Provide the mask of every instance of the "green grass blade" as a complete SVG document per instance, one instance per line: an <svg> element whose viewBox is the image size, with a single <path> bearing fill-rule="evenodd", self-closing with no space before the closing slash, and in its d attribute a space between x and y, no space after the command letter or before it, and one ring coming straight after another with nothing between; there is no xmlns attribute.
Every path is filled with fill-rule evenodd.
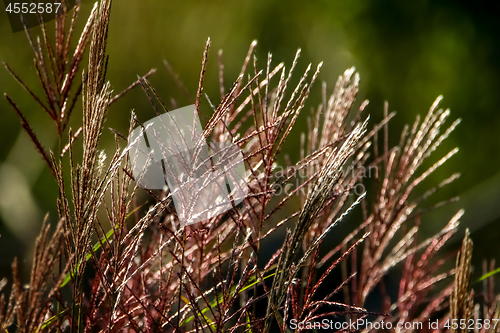
<svg viewBox="0 0 500 333"><path fill-rule="evenodd" d="M92 247L92 252L87 254L85 260L88 261L92 257L92 253L96 252L100 249L101 245L106 243L114 234L114 230L119 226L117 224L116 228L108 231L105 236ZM63 281L60 286L61 288L71 281L72 277L77 275L79 268L79 264L75 269L71 270L65 277ZM142 205L137 207L128 214L126 215L125 220L126 220L134 213L144 205L145 204Z"/></svg>
<svg viewBox="0 0 500 333"><path fill-rule="evenodd" d="M44 322L40 328L36 332L43 330L47 328L52 324L61 318L64 314L70 310L70 308L68 308L57 314L55 315L50 318Z"/></svg>
<svg viewBox="0 0 500 333"><path fill-rule="evenodd" d="M477 283L486 279L496 274L500 273L500 268L498 268L494 270L485 274L476 280L475 283Z"/></svg>
<svg viewBox="0 0 500 333"><path fill-rule="evenodd" d="M201 309L201 313L205 318L205 313L211 309L215 307L222 302L222 295L209 304L210 305L202 310ZM254 286L260 282L262 281L258 280L251 283L243 287L238 293L238 294ZM181 326L188 323L194 319L196 317L193 315L186 319L180 324ZM275 275L277 273L275 272L263 277L263 281ZM230 297L233 297L236 290L236 286L231 287L231 293ZM257 273L250 278L250 282L257 279ZM274 264L270 269L274 268Z"/></svg>

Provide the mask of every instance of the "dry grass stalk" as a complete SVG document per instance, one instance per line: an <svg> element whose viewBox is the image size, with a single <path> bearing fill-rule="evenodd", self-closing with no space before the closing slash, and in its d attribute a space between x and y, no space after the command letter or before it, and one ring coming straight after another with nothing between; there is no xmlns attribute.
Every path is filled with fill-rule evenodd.
<svg viewBox="0 0 500 333"><path fill-rule="evenodd" d="M471 285L472 265L471 267L472 251L473 245L470 236L469 230L467 229L462 245L462 248L460 252L457 256L455 274L455 279L454 288L450 296L450 317L459 321L464 319L467 324L473 315L474 305L474 292L470 289ZM468 332L468 329L459 327L458 329L451 328L451 333L460 332L458 333Z"/></svg>

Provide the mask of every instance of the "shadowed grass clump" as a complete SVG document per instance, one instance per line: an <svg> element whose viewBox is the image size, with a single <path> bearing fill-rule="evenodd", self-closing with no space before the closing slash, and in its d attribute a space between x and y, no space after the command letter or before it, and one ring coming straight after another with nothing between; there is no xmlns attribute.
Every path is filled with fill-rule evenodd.
<svg viewBox="0 0 500 333"><path fill-rule="evenodd" d="M195 105L198 112L203 108L201 101L206 97L212 113L203 130L203 138L218 142L231 142L241 148L247 172L243 184L248 190L243 202L222 214L191 225L182 226L172 204L172 194L167 187L156 191L139 189L132 173L130 146L125 135L115 131L116 150L108 163L104 151L99 152L99 141L110 104L135 86L140 84L158 116L169 111L147 79L153 70L114 97L106 75L107 64L106 47L112 1L101 0L93 9L74 50L69 50L79 8L56 19L55 37L52 41L42 25L43 41L27 36L35 55L35 68L45 95L37 97L8 65L4 66L54 122L60 141L60 150L48 152L18 106L5 94L53 175L59 188L57 224L51 237L45 221L36 244L31 280L22 287L16 260L13 264L12 293L0 298L0 325L7 332L248 332L309 331L325 318L338 323L367 319L393 324L439 320L439 332L467 332L467 328L453 327L453 319L485 323L477 332L497 332L494 323L500 319L499 295L493 295L493 277L484 278L485 293L481 303L476 303L471 282L472 243L467 233L454 270L443 268L445 258L437 253L457 229L462 210L451 216L439 233L423 241L419 235L420 224L425 222L425 212L449 201L430 207L422 206L425 199L460 176L456 173L427 191L414 191L417 186L458 151L454 149L439 159L431 155L460 122L456 121L444 129L450 111L439 109L440 96L425 117L404 128L398 146L388 146L388 122L395 116L385 107L383 121L372 126L365 112L367 101L357 109L353 108L360 78L352 67L340 76L332 93L323 83L321 103L307 115L308 132L302 133L299 161L280 166L282 147L304 109L322 64L312 71L310 64L293 86L300 50L288 70L284 63L274 65L270 54L262 70L254 53L256 42L252 43L236 81L228 88L224 80L222 55L219 51L219 80L220 102L204 94L205 72L209 56L210 40L204 51ZM359 222L352 226L352 232L338 244L325 244L325 237L354 209L360 210ZM272 255L263 250L271 235L285 235L282 246ZM82 126L75 131L66 127L80 102L82 106ZM399 286L387 286L384 277L397 265L400 269ZM131 114L130 132L141 124L139 115ZM434 163L427 171L420 168L426 159L434 159ZM405 332L432 331L425 327L400 329ZM355 190L369 182L370 195ZM377 304L367 304L368 296L378 293ZM359 326L356 331L393 331ZM88 68L81 69L86 49L89 53ZM332 275L342 276L342 283L332 286ZM81 157L72 149L78 144L83 147ZM278 190L289 187L294 179L300 180L287 192ZM397 289L397 298L389 296L388 288ZM329 331L350 331L332 326ZM375 171L369 180L366 171ZM8 283L3 279L0 289Z"/></svg>

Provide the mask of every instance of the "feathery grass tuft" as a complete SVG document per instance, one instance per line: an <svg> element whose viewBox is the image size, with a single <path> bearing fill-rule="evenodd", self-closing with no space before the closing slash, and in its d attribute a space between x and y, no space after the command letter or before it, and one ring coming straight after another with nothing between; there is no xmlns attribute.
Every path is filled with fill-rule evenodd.
<svg viewBox="0 0 500 333"><path fill-rule="evenodd" d="M305 331L306 324L328 319L340 321L373 318L392 324L440 319L442 332L467 331L444 326L447 319L497 320L500 316L500 296L493 293L493 275L485 275L483 304L476 303L470 280L472 244L467 233L455 269L446 270L441 248L456 231L463 211L451 216L439 233L423 241L419 234L427 211L457 199L453 198L428 208L424 200L459 177L456 173L429 190L415 189L432 173L456 153L457 148L440 157L432 156L460 121L444 126L451 112L439 108L442 98L438 98L425 116L403 130L399 144L389 148L389 121L395 116L385 104L383 121L373 125L365 114L368 102L353 108L361 79L353 67L343 72L331 93L324 82L321 87L322 99L319 105L305 112L311 90L316 88L321 63L296 76L300 50L291 64L275 63L269 54L262 69L255 54L256 42L252 42L237 78L231 86L226 84L222 51L218 52L218 97L204 94L206 65L211 61L209 39L202 55L199 85L193 102L198 113L205 109L204 97L212 108L201 139L231 143L240 147L247 172L241 184L248 190L242 202L221 214L184 227L172 205L173 193L166 187L162 190L140 189L131 168L135 157L125 135L115 131L116 150L108 157L98 148L109 106L139 84L158 115L170 112L147 78L154 69L113 97L112 84L105 79L108 63L106 48L111 12L111 0L100 0L94 7L73 51L70 47L79 8L56 19L55 39L51 40L42 25L42 39L26 34L34 53L34 65L45 95L37 97L6 63L4 67L52 120L60 142L56 151L48 150L36 135L35 129L10 97L5 95L54 177L59 188L57 225L51 237L46 220L37 241L30 282L25 288L21 285L17 261L13 263L12 293L0 297L0 325L5 331L30 332L287 332L292 321L304 324L295 331ZM307 121L307 131L301 135L300 159L292 163L284 154L284 144L301 119ZM349 216L351 233L336 245L325 242L327 235ZM82 108L81 127L75 130L66 127L79 104ZM386 285L385 277L398 265L400 277L398 286ZM129 135L136 126L142 126L141 115L131 114ZM283 243L275 253L267 253L267 245L280 237ZM166 60L165 65L185 94L189 93ZM139 193L144 192L155 202L148 208ZM75 156L74 145L82 144L83 156ZM435 162L428 170L421 170L427 158ZM368 298L378 292L381 297L368 304ZM494 270L494 263L484 267L484 274ZM332 286L333 276L342 277L341 282ZM496 328L484 326L481 332L494 332ZM88 65L82 58L89 49ZM388 297L396 289L398 297ZM2 279L0 290L8 283Z"/></svg>

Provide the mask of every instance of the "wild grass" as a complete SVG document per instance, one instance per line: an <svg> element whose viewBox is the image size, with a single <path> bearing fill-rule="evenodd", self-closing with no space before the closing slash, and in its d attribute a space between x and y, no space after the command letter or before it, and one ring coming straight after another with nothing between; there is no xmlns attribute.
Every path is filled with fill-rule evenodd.
<svg viewBox="0 0 500 333"><path fill-rule="evenodd" d="M293 86L300 50L287 70L285 63L274 65L270 54L263 69L259 68L254 51L257 43L252 43L236 81L228 88L224 80L222 55L219 51L219 104L204 94L205 72L209 58L210 40L204 51L195 105L199 111L203 97L214 107L202 133L206 139L236 143L243 152L247 173L244 184L249 190L243 202L221 215L183 228L172 205L172 195L166 187L163 191L146 190L155 203L147 208L137 202L139 189L132 173L127 136L116 132L116 150L108 162L99 144L109 105L133 87L140 84L158 115L169 111L147 79L154 70L134 82L127 90L113 97L106 73L108 62L106 47L112 1L101 0L93 9L74 49L70 47L80 6L56 19L53 40L42 24L42 38L35 39L26 31L35 56L34 63L44 94L38 97L6 63L5 67L53 121L61 143L59 151L47 151L24 114L6 93L5 95L53 176L59 188L57 225L51 227L46 221L36 242L31 279L22 287L17 260L13 264L12 293L0 298L0 326L8 332L289 332L291 319L310 324L326 318L341 321L366 318L393 323L440 321L439 332L468 331L462 328L445 327L446 319L490 320L490 327L473 328L475 332L497 332L492 320L500 318L500 295L493 294L493 277L485 278L482 300L475 299L471 281L472 241L467 233L454 270L442 268L446 257L436 255L456 230L463 210L450 217L438 234L422 241L419 230L427 212L448 202L426 207L423 200L459 177L456 173L419 196L415 190L426 178L456 153L457 148L437 159L433 154L460 121L444 126L451 112L439 108L441 97L436 100L425 117L404 128L398 145L389 147L388 121L396 115L385 108L382 122L372 125L365 113L366 101L357 110L353 106L359 86L359 75L351 68L340 76L332 93L323 83L321 103L307 115L308 132L302 134L299 162L287 162L279 177L275 175L284 144L304 110L311 89L315 89L320 66L309 66ZM328 234L356 208L361 218L344 240L334 245L324 242ZM385 277L396 265L401 269L397 297L390 297ZM263 250L271 235L286 235L280 249L270 255ZM81 127L73 131L67 125L79 103L82 107ZM275 193L295 178L300 181L287 195ZM370 181L370 194L357 193L356 189ZM377 305L367 306L367 299L378 292ZM136 114L131 115L130 131L140 123ZM402 328L401 332L424 332L432 329ZM421 170L427 158L435 162L428 170ZM89 50L88 66L82 70L83 56ZM332 285L332 275L343 277L340 284ZM73 146L82 145L82 156L76 156ZM370 180L363 176L366 170L375 170ZM494 263L484 271L494 271ZM345 332L351 329L330 329ZM0 289L8 283L3 279Z"/></svg>

